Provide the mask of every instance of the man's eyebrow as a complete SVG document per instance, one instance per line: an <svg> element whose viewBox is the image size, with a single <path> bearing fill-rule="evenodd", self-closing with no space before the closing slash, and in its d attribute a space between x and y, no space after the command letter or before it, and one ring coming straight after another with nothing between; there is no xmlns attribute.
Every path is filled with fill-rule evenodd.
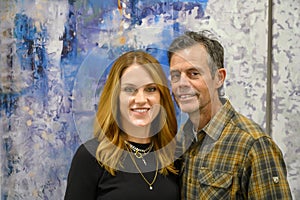
<svg viewBox="0 0 300 200"><path fill-rule="evenodd" d="M179 70L175 69L176 70L172 69L174 70L170 70L170 73L175 72L181 72Z"/></svg>
<svg viewBox="0 0 300 200"><path fill-rule="evenodd" d="M193 70L203 71L202 70L200 67L194 66L192 66L186 69L182 70L175 69L171 70L170 69L170 73L175 72L180 72L184 71L185 72Z"/></svg>
<svg viewBox="0 0 300 200"><path fill-rule="evenodd" d="M186 70L192 70L197 69L195 70L200 70L202 69L198 66L194 65L190 67Z"/></svg>

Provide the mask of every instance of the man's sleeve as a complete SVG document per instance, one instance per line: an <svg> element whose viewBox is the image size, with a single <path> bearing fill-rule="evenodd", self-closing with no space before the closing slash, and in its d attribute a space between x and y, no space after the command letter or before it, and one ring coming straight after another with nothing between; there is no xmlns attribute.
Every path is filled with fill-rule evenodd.
<svg viewBox="0 0 300 200"><path fill-rule="evenodd" d="M243 180L244 191L246 191L248 199L283 199L287 200L292 199L290 188L287 179L287 172L285 163L283 158L282 153L279 148L271 138L265 137L261 137L255 141L248 155Z"/></svg>

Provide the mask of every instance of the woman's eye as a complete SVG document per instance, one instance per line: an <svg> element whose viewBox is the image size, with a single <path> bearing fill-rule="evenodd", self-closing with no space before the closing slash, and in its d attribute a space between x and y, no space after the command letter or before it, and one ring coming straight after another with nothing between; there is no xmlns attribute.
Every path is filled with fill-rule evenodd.
<svg viewBox="0 0 300 200"><path fill-rule="evenodd" d="M123 88L123 91L129 93L133 93L137 90L135 88L131 87L127 87Z"/></svg>
<svg viewBox="0 0 300 200"><path fill-rule="evenodd" d="M150 86L152 87L147 87L145 90L148 92L154 92L158 89L157 88L156 86Z"/></svg>

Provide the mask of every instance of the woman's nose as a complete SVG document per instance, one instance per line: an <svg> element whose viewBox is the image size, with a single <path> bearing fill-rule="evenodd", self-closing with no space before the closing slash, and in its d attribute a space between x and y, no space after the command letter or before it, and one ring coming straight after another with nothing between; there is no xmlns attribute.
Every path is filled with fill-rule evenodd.
<svg viewBox="0 0 300 200"><path fill-rule="evenodd" d="M143 90L141 90L141 89L137 91L135 97L135 102L138 103L143 103L147 102L147 98L146 95Z"/></svg>

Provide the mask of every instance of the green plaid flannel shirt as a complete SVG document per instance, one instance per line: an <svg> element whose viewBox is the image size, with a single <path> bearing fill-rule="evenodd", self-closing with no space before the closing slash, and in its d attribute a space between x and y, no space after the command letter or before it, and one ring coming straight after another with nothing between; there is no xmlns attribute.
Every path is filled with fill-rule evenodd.
<svg viewBox="0 0 300 200"><path fill-rule="evenodd" d="M275 143L256 123L236 112L227 99L222 108L213 118L197 135L198 141L191 144L191 140L193 133L191 121L187 121L179 135L183 136L182 143L189 147L182 156L181 183L181 194L183 200L210 199L208 200L233 199L255 199L259 200L266 199L282 199L287 200L292 199L287 177L287 173L285 164L281 150Z"/></svg>

